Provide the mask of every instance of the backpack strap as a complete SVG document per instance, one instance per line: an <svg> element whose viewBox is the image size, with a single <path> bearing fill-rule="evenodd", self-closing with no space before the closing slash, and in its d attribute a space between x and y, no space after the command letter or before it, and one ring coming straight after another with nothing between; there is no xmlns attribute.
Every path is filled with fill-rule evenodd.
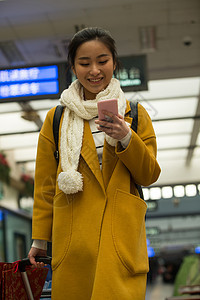
<svg viewBox="0 0 200 300"><path fill-rule="evenodd" d="M130 107L131 108L130 115L131 119L132 117L131 129L135 132L137 133L138 123L138 102L136 101L129 101ZM140 196L140 198L144 200L144 197L143 192L141 186L135 183L135 184Z"/></svg>
<svg viewBox="0 0 200 300"><path fill-rule="evenodd" d="M59 151L58 147L59 135L59 127L62 114L64 107L65 106L59 105L58 105L55 110L54 114L53 123L53 131L54 139L56 147L56 151L54 153L55 158L57 162L58 165L59 161Z"/></svg>
<svg viewBox="0 0 200 300"><path fill-rule="evenodd" d="M130 116L132 119L131 129L135 132L137 133L138 121L138 102L134 101L130 101L129 103L131 108Z"/></svg>

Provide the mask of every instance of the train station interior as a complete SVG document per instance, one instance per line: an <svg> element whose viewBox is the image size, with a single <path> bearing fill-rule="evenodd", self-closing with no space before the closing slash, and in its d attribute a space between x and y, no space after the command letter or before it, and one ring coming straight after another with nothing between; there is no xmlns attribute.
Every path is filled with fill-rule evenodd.
<svg viewBox="0 0 200 300"><path fill-rule="evenodd" d="M0 261L12 262L26 257L31 245L31 227L36 153L39 134L47 113L53 107L58 105L60 94L74 79L67 62L68 44L74 34L81 29L88 27L100 27L109 31L116 42L119 59L123 62L120 77L123 89L129 101L138 101L146 109L151 118L156 135L158 151L157 157L161 170L160 178L152 186L143 187L144 199L148 206L145 220L150 270L147 277L147 285L146 300L165 300L177 296L181 297L179 286L193 286L197 287L200 298L200 120L200 0L103 0L99 2L88 0L34 0L0 0ZM48 70L54 66L58 76L54 79L55 91L50 83L52 90L39 95L34 79L41 67ZM19 90L15 82L19 83L20 71L23 77L24 86ZM26 78L28 71L32 79L32 84Z"/></svg>

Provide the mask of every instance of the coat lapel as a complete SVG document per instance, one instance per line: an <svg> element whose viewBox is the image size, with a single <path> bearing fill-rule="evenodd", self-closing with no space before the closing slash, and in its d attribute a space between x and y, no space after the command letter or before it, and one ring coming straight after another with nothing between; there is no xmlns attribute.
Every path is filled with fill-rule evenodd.
<svg viewBox="0 0 200 300"><path fill-rule="evenodd" d="M104 185L103 181L102 172L101 173L99 162L95 145L92 135L89 123L88 121L84 121L84 129L83 140L82 145L81 154L85 161L86 162L100 184L103 190L104 190Z"/></svg>

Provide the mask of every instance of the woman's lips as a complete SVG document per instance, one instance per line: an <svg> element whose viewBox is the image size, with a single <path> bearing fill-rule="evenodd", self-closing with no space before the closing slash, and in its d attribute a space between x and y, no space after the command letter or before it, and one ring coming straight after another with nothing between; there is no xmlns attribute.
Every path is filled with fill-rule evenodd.
<svg viewBox="0 0 200 300"><path fill-rule="evenodd" d="M88 79L88 81L95 84L95 83L99 83L103 78L102 76L102 78L98 78L92 79L93 78Z"/></svg>

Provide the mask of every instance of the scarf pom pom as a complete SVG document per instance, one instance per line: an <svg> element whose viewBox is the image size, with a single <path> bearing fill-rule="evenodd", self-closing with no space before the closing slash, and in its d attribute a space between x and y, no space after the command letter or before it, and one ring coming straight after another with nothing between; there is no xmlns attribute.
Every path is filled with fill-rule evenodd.
<svg viewBox="0 0 200 300"><path fill-rule="evenodd" d="M79 192L77 191L82 191L83 187L83 183L82 174L79 173L79 172L72 169L66 172L61 172L58 176L58 183L59 189L63 191L66 194L73 194Z"/></svg>

